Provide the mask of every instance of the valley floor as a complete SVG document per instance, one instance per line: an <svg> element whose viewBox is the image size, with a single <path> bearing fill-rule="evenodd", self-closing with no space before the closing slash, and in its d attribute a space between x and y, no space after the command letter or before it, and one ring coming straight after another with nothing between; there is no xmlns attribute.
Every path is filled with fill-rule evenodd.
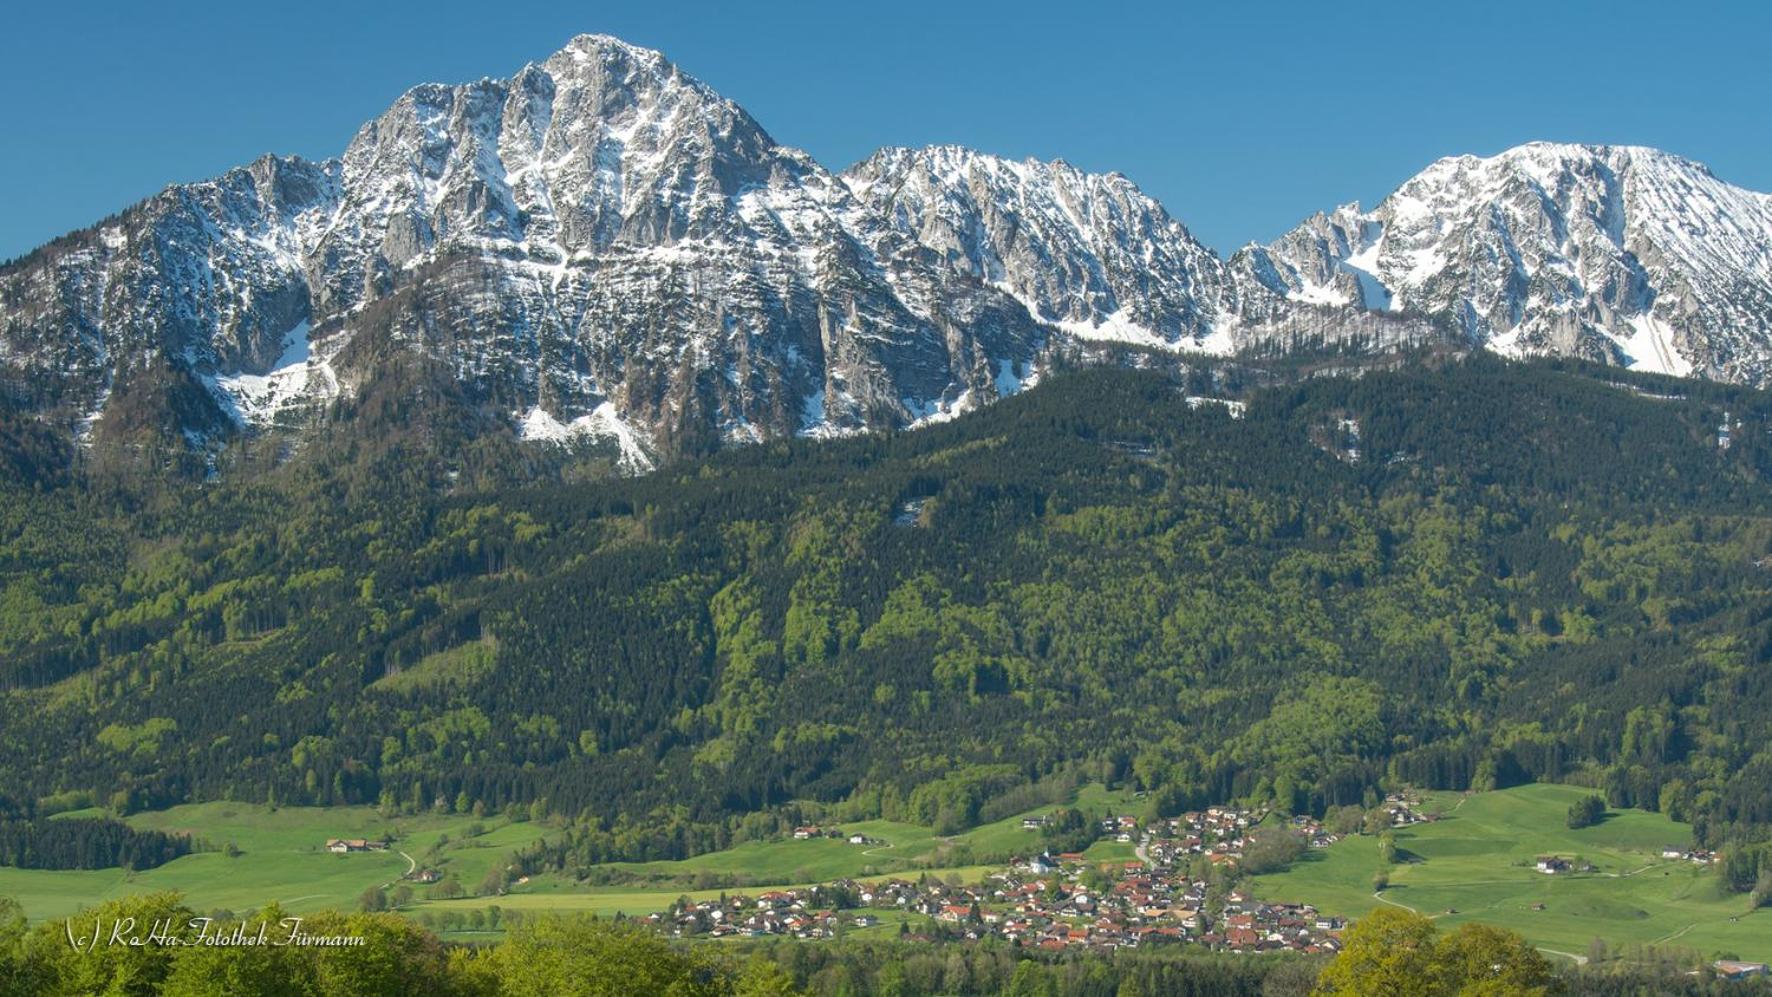
<svg viewBox="0 0 1772 997"><path fill-rule="evenodd" d="M1350 835L1307 853L1287 871L1250 879L1251 893L1264 902L1312 905L1326 915L1356 917L1383 903L1417 910L1449 926L1474 920L1504 925L1551 953L1581 962L1597 937L1612 949L1635 944L1678 945L1710 958L1772 959L1772 911L1749 912L1746 896L1724 893L1715 870L1684 859L1663 859L1662 849L1689 841L1690 828L1646 811L1614 811L1596 826L1570 831L1563 820L1569 803L1591 791L1569 786L1535 785L1482 794L1431 794L1421 805L1442 817L1394 830L1399 863L1383 867L1376 836ZM507 865L516 851L556 831L549 823L454 815L383 816L369 807L271 809L249 804L210 803L130 816L136 827L189 831L218 848L233 843L238 855L206 850L143 872L0 869L0 895L16 898L33 920L61 917L115 896L178 889L194 909L245 912L275 901L291 912L355 908L366 889L399 884L410 870L431 870L473 891L490 870ZM1052 808L1043 807L947 837L913 824L873 820L841 825L845 837L755 842L677 862L613 863L599 869L623 883L598 887L548 874L521 882L503 895L424 900L425 886L411 882L416 897L401 911L437 924L454 937L473 937L491 907L505 912L578 911L635 916L657 913L685 896L692 901L848 879L868 882L930 874L951 884L981 882L1006 868L1002 862L973 862L969 858L1039 853L1041 837L1021 823ZM1089 813L1136 813L1141 805L1129 793L1086 787L1075 805ZM1122 867L1148 849L1108 837L1083 854L1090 864ZM331 838L393 838L388 850L329 854L325 843ZM1543 875L1533 863L1550 854L1593 865L1593 872ZM901 920L928 921L888 910L869 931L896 931ZM698 879L709 884L743 876L744 886L696 888ZM1387 870L1390 886L1375 895L1372 877Z"/></svg>

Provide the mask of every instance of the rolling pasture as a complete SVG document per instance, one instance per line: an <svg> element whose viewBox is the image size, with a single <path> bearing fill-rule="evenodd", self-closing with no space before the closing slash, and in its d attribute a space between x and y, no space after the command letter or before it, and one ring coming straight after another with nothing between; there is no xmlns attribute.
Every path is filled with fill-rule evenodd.
<svg viewBox="0 0 1772 997"><path fill-rule="evenodd" d="M1690 948L1712 957L1728 954L1755 960L1772 959L1772 911L1749 912L1746 896L1722 892L1716 872L1683 859L1662 859L1664 845L1688 846L1691 829L1660 814L1637 810L1612 811L1596 826L1571 830L1564 821L1568 805L1592 790L1556 785L1532 785L1463 797L1442 794L1429 802L1445 815L1441 821L1398 829L1394 834L1401 862L1387 868L1390 886L1375 896L1372 878L1383 868L1375 836L1353 836L1311 854L1285 872L1255 878L1254 892L1264 899L1306 901L1332 913L1357 916L1384 902L1433 916L1444 928L1468 921L1493 923L1518 931L1549 952L1583 959L1593 938L1615 945L1650 943ZM1545 854L1591 862L1596 871L1548 875L1535 870L1535 859Z"/></svg>
<svg viewBox="0 0 1772 997"><path fill-rule="evenodd" d="M366 888L397 883L413 863L453 875L471 892L490 869L549 832L549 824L457 815L383 816L373 807L283 807L223 802L189 805L129 816L128 823L146 829L190 833L219 849L233 843L239 855L204 850L150 870L53 871L0 868L0 895L16 898L32 920L64 916L105 900L137 893L176 889L198 910L248 911L275 902L294 913L328 909L354 909ZM921 825L881 820L844 823L841 829L873 839L864 846L830 838L750 842L680 861L607 864L633 882L616 886L591 886L554 876L540 876L502 896L427 901L418 885L410 911L488 908L639 914L661 909L681 895L719 894L693 888L697 875L740 876L760 887L787 886L846 878L875 878L901 873L977 879L1001 867L970 859L1037 850L1039 833L1023 829L1019 814L944 837ZM1133 805L1130 794L1093 785L1080 789L1075 804L1090 813L1124 812ZM393 838L389 851L334 855L324 850L325 840L333 838ZM1090 853L1103 860L1130 858L1131 846L1107 843Z"/></svg>

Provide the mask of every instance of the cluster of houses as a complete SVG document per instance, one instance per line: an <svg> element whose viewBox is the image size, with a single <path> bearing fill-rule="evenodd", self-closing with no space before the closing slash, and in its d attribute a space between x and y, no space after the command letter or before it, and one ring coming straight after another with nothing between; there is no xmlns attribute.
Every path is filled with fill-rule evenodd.
<svg viewBox="0 0 1772 997"><path fill-rule="evenodd" d="M1159 823L1142 841L1143 854L1159 865L1187 862L1194 856L1202 856L1214 866L1234 866L1241 860L1251 832L1267 818L1267 811L1220 807L1213 807L1202 811L1192 811ZM1313 848L1325 848L1340 840L1341 836L1328 830L1316 818L1295 815L1290 822L1290 830ZM1125 835L1118 840L1130 840Z"/></svg>
<svg viewBox="0 0 1772 997"><path fill-rule="evenodd" d="M934 895L913 896L910 909L957 926L967 938L993 937L1054 950L1078 947L1109 949L1168 944L1194 944L1228 951L1251 952L1285 949L1307 952L1338 951L1341 920L1321 915L1309 905L1262 902L1236 892L1215 900L1208 897L1210 885L1168 865L1147 865L1139 860L1109 867L1107 881L1086 886L1080 856L1040 856L1021 865L1024 870L1048 869L1043 876L1030 871L1007 871L976 887L934 887ZM886 899L898 905L906 895L903 882L888 885Z"/></svg>
<svg viewBox="0 0 1772 997"><path fill-rule="evenodd" d="M645 921L676 936L741 937L782 936L816 940L834 935L842 926L869 927L879 922L877 917L854 908L854 884L847 881L821 886L769 891L755 896L737 895L675 905L668 911L649 915Z"/></svg>
<svg viewBox="0 0 1772 997"><path fill-rule="evenodd" d="M1418 823L1438 821L1439 814L1421 811L1419 800L1404 794L1394 793L1387 796L1378 808L1388 815L1391 827L1403 827Z"/></svg>
<svg viewBox="0 0 1772 997"><path fill-rule="evenodd" d="M970 939L993 937L1046 948L1128 948L1152 944L1195 944L1228 951L1253 952L1283 949L1311 953L1337 951L1342 922L1305 904L1263 902L1238 893L1212 898L1197 859L1228 868L1240 863L1253 831L1269 817L1268 810L1224 806L1191 811L1144 828L1135 816L1102 817L1098 831L1104 839L1135 845L1138 860L1104 865L1075 852L1033 855L975 885L956 885L926 878L919 881L897 878L875 883L853 881L680 903L647 919L672 935L822 938L848 928L873 926L884 916L909 924L923 918L940 923L945 934ZM1383 801L1383 819L1393 828L1435 819L1413 799L1397 793ZM1290 830L1312 848L1327 848L1341 837L1307 815L1290 820ZM859 844L876 843L862 835L809 825L793 829L794 839L833 838ZM1022 819L1023 829L1038 832L1050 819L1039 814ZM1106 874L1084 876L1092 868Z"/></svg>
<svg viewBox="0 0 1772 997"><path fill-rule="evenodd" d="M836 828L823 828L813 825L795 827L792 837L796 840L808 840L818 838L828 838L847 841L851 845L873 845L884 844L884 842L859 833L846 833Z"/></svg>
<svg viewBox="0 0 1772 997"><path fill-rule="evenodd" d="M675 936L824 938L848 927L875 926L886 911L895 921L933 920L952 936L972 940L991 937L1049 949L1116 949L1158 944L1195 944L1228 951L1255 952L1285 949L1309 953L1337 951L1342 922L1303 904L1261 902L1237 892L1209 900L1209 885L1169 866L1130 862L1106 867L1106 879L1084 876L1090 865L1079 855L1040 855L972 886L897 878L875 883L841 881L825 885L681 903L646 920Z"/></svg>
<svg viewBox="0 0 1772 997"><path fill-rule="evenodd" d="M1123 816L1103 818L1100 824L1100 829L1103 835L1107 836L1120 843L1130 843L1138 832L1138 821L1134 817L1122 815Z"/></svg>
<svg viewBox="0 0 1772 997"><path fill-rule="evenodd" d="M1534 867L1538 872L1550 875L1556 875L1574 872L1593 872L1596 868L1590 863L1555 855L1544 855L1536 858ZM1714 851L1668 844L1660 850L1660 855L1664 860L1687 861L1699 865L1711 865L1718 859Z"/></svg>
<svg viewBox="0 0 1772 997"><path fill-rule="evenodd" d="M1664 846L1660 853L1662 859L1690 861L1695 864L1704 865L1713 864L1717 859L1716 853L1709 850L1690 848L1674 845Z"/></svg>
<svg viewBox="0 0 1772 997"><path fill-rule="evenodd" d="M1573 872L1590 872L1595 869L1591 864L1583 863L1578 865L1576 861L1560 856L1550 855L1536 857L1534 867L1536 871L1549 875L1558 875Z"/></svg>

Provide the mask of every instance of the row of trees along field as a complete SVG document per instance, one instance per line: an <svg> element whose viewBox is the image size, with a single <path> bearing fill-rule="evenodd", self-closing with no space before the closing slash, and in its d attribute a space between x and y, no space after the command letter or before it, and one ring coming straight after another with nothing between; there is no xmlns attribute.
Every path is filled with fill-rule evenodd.
<svg viewBox="0 0 1772 997"><path fill-rule="evenodd" d="M1215 372L1083 371L929 430L838 441L781 441L678 464L639 479L574 482L525 476L519 456L485 457L470 475L413 436L311 448L275 468L192 483L72 470L0 483L0 808L29 820L76 796L124 813L198 799L556 813L575 827L532 864L576 871L605 860L678 858L776 832L785 819L897 818L950 832L1046 796L1036 787L1101 780L1142 789L1169 811L1234 799L1305 812L1362 803L1391 785L1477 790L1551 778L1591 785L1610 805L1646 807L1692 823L1697 841L1715 847L1772 838L1772 439L1772 397L1746 389L1480 357L1251 390L1243 415L1188 399L1224 389ZM1715 431L1726 410L1739 428L1721 449Z"/></svg>
<svg viewBox="0 0 1772 997"><path fill-rule="evenodd" d="M1044 951L1002 944L892 940L842 940L820 945L789 942L685 946L632 924L553 916L517 918L498 941L475 945L450 945L396 915L319 913L292 921L275 906L242 919L198 914L170 893L113 901L67 919L29 928L8 901L0 898L0 997L57 997L99 993L175 997L398 997L607 997L648 994L760 997L867 995L1003 994L1018 997L1124 997L1165 994L1217 997L1350 994L1419 997L1462 994L1531 995L1645 993L1688 995L1772 993L1768 981L1720 982L1682 966L1557 974L1544 957L1509 930L1473 925L1440 934L1428 918L1391 908L1376 911L1349 929L1344 951L1332 960L1286 956L1224 955L1183 947L1098 954ZM263 937L264 944L205 944L205 939ZM360 944L319 943L353 938Z"/></svg>

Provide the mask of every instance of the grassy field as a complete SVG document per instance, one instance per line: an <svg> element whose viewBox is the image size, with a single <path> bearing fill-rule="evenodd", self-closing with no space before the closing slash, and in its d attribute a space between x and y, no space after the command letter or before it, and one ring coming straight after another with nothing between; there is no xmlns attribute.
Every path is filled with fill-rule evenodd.
<svg viewBox="0 0 1772 997"><path fill-rule="evenodd" d="M1572 831L1564 825L1568 804L1592 791L1568 786L1532 785L1497 792L1432 800L1445 815L1441 821L1398 830L1395 841L1405 861L1389 868L1390 886L1376 898L1371 880L1381 867L1376 837L1355 836L1313 853L1286 872L1255 879L1255 894L1267 899L1311 902L1329 912L1356 916L1383 902L1418 910L1449 926L1468 921L1492 922L1516 930L1548 951L1582 956L1596 936L1610 943L1659 943L1758 960L1772 959L1772 911L1749 912L1746 897L1721 892L1715 871L1658 856L1664 845L1689 843L1690 829L1659 814L1633 810L1612 812L1597 826ZM1594 873L1547 875L1533 869L1539 855L1577 856L1597 867Z"/></svg>
<svg viewBox="0 0 1772 997"><path fill-rule="evenodd" d="M32 920L64 916L86 906L117 897L161 890L180 890L195 909L252 910L274 901L294 912L355 907L366 887L397 882L414 862L455 876L471 890L494 864L507 863L510 853L546 834L546 825L455 815L384 818L373 807L279 808L234 803L207 803L133 815L127 821L137 827L193 833L218 848L231 843L241 852L233 858L218 851L195 853L151 870L50 871L0 868L0 895L16 898ZM335 855L324 850L325 840L335 837L394 838L390 851ZM474 824L484 825L483 835L467 835Z"/></svg>
<svg viewBox="0 0 1772 997"><path fill-rule="evenodd" d="M371 807L287 807L274 810L252 804L206 803L129 816L132 826L194 834L218 848L230 843L242 851L236 858L215 851L190 855L145 872L130 873L120 869L70 872L0 868L0 896L14 896L33 920L63 916L110 898L159 890L179 890L196 909L251 910L275 901L296 913L327 908L354 908L366 887L397 882L412 863L453 875L472 892L488 871L549 831L545 825L456 815L427 815L387 818ZM475 909L495 905L510 909L646 913L661 909L691 889L698 873L744 877L759 888L924 873L975 880L1002 867L998 864L975 864L980 857L1026 853L1039 848L1039 833L1021 828L1022 817L1052 810L1045 806L946 837L920 825L880 820L847 823L841 829L879 841L861 846L830 838L754 842L681 861L611 864L606 867L657 883L598 889L552 876L537 877L504 897L415 902L413 910ZM1080 789L1075 803L1089 813L1125 811L1134 804L1129 794L1094 785ZM394 838L390 851L336 855L325 852L323 842L332 837ZM1133 858L1130 845L1109 845L1091 851L1091 857L1110 862ZM474 824L484 825L481 835L467 835Z"/></svg>
<svg viewBox="0 0 1772 997"><path fill-rule="evenodd" d="M587 911L610 917L615 914L641 915L664 909L681 896L702 899L719 896L721 889L693 889L696 873L743 875L755 885L723 891L730 893L799 886L845 878L869 881L897 876L914 877L926 874L973 883L1005 868L1002 862L957 865L945 860L950 855L993 856L1027 855L1040 849L1040 833L1022 828L1023 817L1050 812L1055 807L1046 805L946 837L920 825L880 820L838 824L845 833L859 833L881 844L855 845L832 838L754 842L680 861L608 864L605 868L672 884L590 887L551 876L540 877L502 897L418 902L412 912L467 911L497 906L504 910L541 911ZM1129 792L1108 789L1098 784L1081 788L1073 804L1088 814L1139 813L1139 805ZM1093 862L1116 863L1135 859L1134 846L1110 841L1098 842L1085 853Z"/></svg>
<svg viewBox="0 0 1772 997"><path fill-rule="evenodd" d="M1040 833L1022 827L1023 817L1050 812L1054 807L1048 804L949 836L936 835L928 826L881 820L838 824L845 834L858 833L881 844L855 845L831 838L750 842L722 851L678 861L610 864L606 867L641 876L692 884L696 873L742 875L759 884L773 885L875 876L894 872L915 873L924 869L953 867L955 856L970 856L972 860L1030 854L1041 847ZM1081 788L1073 804L1088 814L1138 812L1130 793L1109 790L1097 784ZM1098 843L1088 855L1103 862L1133 860L1133 845Z"/></svg>
<svg viewBox="0 0 1772 997"><path fill-rule="evenodd" d="M543 879L538 880L503 896L415 902L410 913L483 910L496 906L502 911L547 912L587 912L610 918L617 914L641 916L666 909L676 900L686 896L693 900L713 899L722 894L752 893L766 889L788 889L815 885L814 881L798 882L787 881L741 890L610 887L592 887ZM921 870L904 876L927 875L964 882L977 882L1004 869L999 864ZM884 880L890 875L856 877L862 882Z"/></svg>

